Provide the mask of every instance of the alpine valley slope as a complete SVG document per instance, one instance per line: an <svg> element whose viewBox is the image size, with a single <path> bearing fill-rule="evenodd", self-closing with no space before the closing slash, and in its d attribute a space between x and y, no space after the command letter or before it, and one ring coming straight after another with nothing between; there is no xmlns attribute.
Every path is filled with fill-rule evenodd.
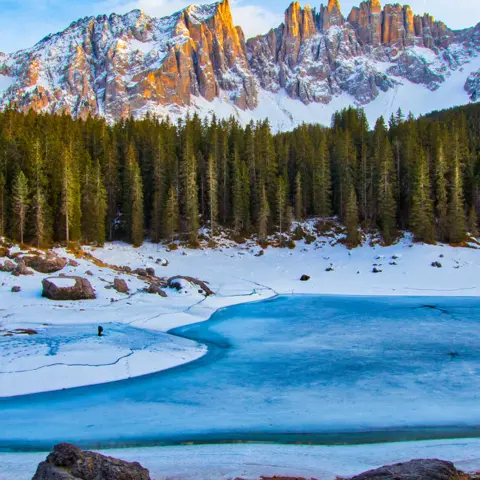
<svg viewBox="0 0 480 480"><path fill-rule="evenodd" d="M148 113L176 118L195 111L202 115L215 114L220 117L236 116L242 123L268 117L276 130L287 129L303 121L327 123L335 110L351 104L364 106L371 121L400 107L415 114L475 101L480 92L480 25L455 32L427 14L416 16L409 7L397 4L381 6L379 0L365 0L346 17L342 14L338 0L329 0L328 6L320 6L319 10L294 2L285 11L285 22L265 35L246 40L242 29L234 24L228 0L215 4L189 7L166 18L153 18L138 9L127 14L83 18L73 23L63 32L48 36L31 48L10 54L0 54L0 107L70 115L83 118L90 114L103 116L111 121L132 116L139 119Z"/></svg>

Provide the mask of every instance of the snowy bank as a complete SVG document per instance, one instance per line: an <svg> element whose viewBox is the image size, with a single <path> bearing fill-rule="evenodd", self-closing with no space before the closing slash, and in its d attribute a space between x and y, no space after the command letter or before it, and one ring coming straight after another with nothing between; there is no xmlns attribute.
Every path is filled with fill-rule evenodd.
<svg viewBox="0 0 480 480"><path fill-rule="evenodd" d="M351 476L367 470L398 462L408 461L414 458L438 458L452 461L459 470L473 472L480 470L480 439L466 439L464 440L441 440L425 442L411 442L387 444L347 446L327 446L251 444L209 445L120 449L99 451L100 453L129 461L136 461L150 470L152 480L168 479L173 480L225 480L239 477L246 480L257 480L261 476L285 475L320 478L324 480L334 480L335 478ZM39 462L45 459L47 452L35 453L0 453L0 480L26 480L31 478Z"/></svg>
<svg viewBox="0 0 480 480"><path fill-rule="evenodd" d="M175 250L149 243L137 249L122 243L111 243L102 248L85 248L93 257L76 258L78 266L69 265L62 270L63 274L87 277L96 291L96 300L55 302L41 297L43 273L17 278L0 271L0 396L9 396L113 381L158 371L194 360L205 352L204 346L167 334L170 329L206 320L219 308L283 294L398 295L417 296L479 296L480 255L474 243L471 248L415 244L408 235L396 245L385 247L368 243L349 251L334 235L297 240L294 249L269 247L263 250L253 241L238 245L226 239L219 240L216 248L189 249L180 246ZM127 273L129 269L120 268L154 268L157 277L170 278L179 275L191 276L207 282L215 294L207 297L195 285L182 281L180 290L166 289L168 298L148 294L144 291L148 284L143 277ZM119 277L125 280L130 290L129 294L118 293L113 287L114 279ZM138 341L120 332L122 326L148 331L138 335ZM32 329L39 334L27 336L15 333L15 329ZM103 325L107 335L99 341L96 336L97 325ZM303 228L313 235L313 222L307 222ZM61 254L73 259L73 254L57 250ZM20 293L12 293L12 287L21 287ZM300 281L302 274L310 277L309 281Z"/></svg>

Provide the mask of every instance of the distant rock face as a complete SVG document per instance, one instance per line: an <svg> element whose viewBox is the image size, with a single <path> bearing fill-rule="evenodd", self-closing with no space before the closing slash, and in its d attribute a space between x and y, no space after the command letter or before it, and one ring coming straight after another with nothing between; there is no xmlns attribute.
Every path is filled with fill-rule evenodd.
<svg viewBox="0 0 480 480"><path fill-rule="evenodd" d="M479 71L473 72L468 76L465 86L465 89L469 96L472 101L478 101L480 94L480 69Z"/></svg>
<svg viewBox="0 0 480 480"><path fill-rule="evenodd" d="M426 460L420 459L418 460L413 460L409 462L386 466L366 472L352 478L351 480L456 480L460 477L459 473L451 462L433 459Z"/></svg>
<svg viewBox="0 0 480 480"><path fill-rule="evenodd" d="M84 278L75 276L73 277L61 276L63 277L50 277L42 281L43 290L42 296L52 300L62 301L71 300L90 300L96 298L95 292L92 286L88 280ZM69 280L73 285L71 286L68 284Z"/></svg>
<svg viewBox="0 0 480 480"><path fill-rule="evenodd" d="M55 446L53 452L48 455L46 461L40 463L32 480L150 480L149 471L136 462L132 463L105 456L89 451L83 451L71 444L62 443Z"/></svg>
<svg viewBox="0 0 480 480"><path fill-rule="evenodd" d="M21 111L32 110L51 113L66 113L83 119L90 114L103 116L110 120L183 109L201 100L208 103L218 98L243 110L256 109L261 93L283 91L291 98L307 104L314 102L326 104L342 93L350 94L357 105L364 105L375 99L381 91L386 91L407 80L434 90L455 70L471 60L480 50L480 26L455 32L429 15L418 16L408 7L395 3L382 6L379 0L365 0L345 18L338 0L332 0L316 9L293 2L286 11L284 23L266 34L247 40L241 28L234 25L228 0L210 5L191 6L166 18L152 18L137 9L127 14L83 18L73 23L64 31L47 37L31 48L8 55L0 55L0 75L10 76L13 83L0 98L0 107L14 106Z"/></svg>

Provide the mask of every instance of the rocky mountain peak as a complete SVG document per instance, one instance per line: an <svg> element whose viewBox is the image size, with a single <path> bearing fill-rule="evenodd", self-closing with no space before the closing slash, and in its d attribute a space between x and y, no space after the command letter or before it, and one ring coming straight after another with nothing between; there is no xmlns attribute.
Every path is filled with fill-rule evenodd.
<svg viewBox="0 0 480 480"><path fill-rule="evenodd" d="M429 15L415 15L410 7L395 3L382 6L379 0L364 0L344 18L338 0L330 0L318 10L294 2L287 8L283 23L266 34L246 41L243 29L234 25L229 0L207 5L193 5L166 18L153 18L138 9L124 15L87 17L74 22L64 31L47 37L29 49L0 57L0 79L6 85L0 98L0 107L15 106L24 112L30 109L52 113L66 113L78 117L96 114L114 120L132 115L140 117L149 112L181 112L190 107L219 99L226 104L245 111L256 109L261 95L281 93L305 103L329 103L333 98L346 94L357 104L364 105L406 81L435 90L447 79L451 72L469 63L480 51L480 27L455 32ZM479 75L471 75L467 88L472 99L477 97ZM478 71L478 66L464 75Z"/></svg>

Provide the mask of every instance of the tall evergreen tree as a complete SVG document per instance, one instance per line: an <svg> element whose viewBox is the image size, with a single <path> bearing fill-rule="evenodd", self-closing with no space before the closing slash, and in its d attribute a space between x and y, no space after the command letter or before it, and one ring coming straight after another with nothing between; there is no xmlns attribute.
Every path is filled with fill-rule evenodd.
<svg viewBox="0 0 480 480"><path fill-rule="evenodd" d="M16 175L12 193L12 202L14 217L16 220L16 228L17 238L22 245L24 242L24 236L28 204L28 200L29 192L27 178L21 170Z"/></svg>
<svg viewBox="0 0 480 480"><path fill-rule="evenodd" d="M396 228L396 211L397 209L395 197L396 177L396 172L394 163L393 154L389 140L387 137L384 141L383 152L380 160L379 171L378 198L378 213L381 230L384 241L387 245L391 244L395 234Z"/></svg>
<svg viewBox="0 0 480 480"><path fill-rule="evenodd" d="M447 166L442 143L439 143L435 166L435 184L436 206L437 228L438 233L437 235L440 241L445 242L448 238L448 205L447 184L447 180L446 176L447 172Z"/></svg>
<svg viewBox="0 0 480 480"><path fill-rule="evenodd" d="M466 237L466 224L465 205L463 193L463 184L460 160L459 156L455 155L453 159L452 172L450 184L450 190L448 210L448 238L451 243L460 243L464 241Z"/></svg>
<svg viewBox="0 0 480 480"><path fill-rule="evenodd" d="M179 215L178 196L175 188L172 184L169 189L168 194L166 205L165 226L165 236L169 241L173 241L174 236L177 232L179 227Z"/></svg>
<svg viewBox="0 0 480 480"><path fill-rule="evenodd" d="M261 190L260 203L260 207L258 221L258 233L262 241L264 240L268 232L268 226L270 215L270 208L268 200L265 186L263 186Z"/></svg>
<svg viewBox="0 0 480 480"><path fill-rule="evenodd" d="M345 206L345 224L347 231L346 241L352 246L357 246L360 240L359 235L358 227L359 221L358 209L357 196L353 185L351 185L348 194Z"/></svg>
<svg viewBox="0 0 480 480"><path fill-rule="evenodd" d="M434 229L434 222L433 205L430 194L431 190L430 179L425 153L423 149L420 149L414 174L412 198L411 227L413 233L416 239L427 243L433 243L435 238Z"/></svg>

